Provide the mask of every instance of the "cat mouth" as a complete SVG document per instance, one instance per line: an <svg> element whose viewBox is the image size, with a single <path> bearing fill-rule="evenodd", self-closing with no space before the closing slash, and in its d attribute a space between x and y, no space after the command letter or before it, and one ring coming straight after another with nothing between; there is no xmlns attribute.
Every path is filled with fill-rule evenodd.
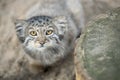
<svg viewBox="0 0 120 80"><path fill-rule="evenodd" d="M38 43L40 44L35 44L34 47L38 48L42 48L45 47L45 44L42 44Z"/></svg>
<svg viewBox="0 0 120 80"><path fill-rule="evenodd" d="M44 47L44 44L40 44L40 47Z"/></svg>

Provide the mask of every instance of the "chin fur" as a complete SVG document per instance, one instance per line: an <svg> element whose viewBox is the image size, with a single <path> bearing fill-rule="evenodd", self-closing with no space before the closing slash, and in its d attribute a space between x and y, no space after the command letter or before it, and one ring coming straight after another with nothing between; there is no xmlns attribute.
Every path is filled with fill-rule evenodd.
<svg viewBox="0 0 120 80"><path fill-rule="evenodd" d="M50 46L38 49L36 48L31 48L33 47L29 48L31 47L25 47L26 54L27 54L33 59L38 62L42 65L47 66L47 65L51 65L63 58L65 57L63 56L67 55L64 53L67 53L63 51L65 51L65 47L57 46L59 45L54 45L54 47L52 46Z"/></svg>

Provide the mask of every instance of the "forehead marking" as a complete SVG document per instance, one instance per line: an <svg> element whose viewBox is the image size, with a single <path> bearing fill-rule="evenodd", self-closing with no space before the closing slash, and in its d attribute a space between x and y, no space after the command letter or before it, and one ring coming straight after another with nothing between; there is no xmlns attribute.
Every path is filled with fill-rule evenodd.
<svg viewBox="0 0 120 80"><path fill-rule="evenodd" d="M31 25L34 27L34 26L39 27L44 27L45 25L48 26L51 22L52 24L52 18L48 16L36 16L34 17L33 17L27 20L30 24Z"/></svg>

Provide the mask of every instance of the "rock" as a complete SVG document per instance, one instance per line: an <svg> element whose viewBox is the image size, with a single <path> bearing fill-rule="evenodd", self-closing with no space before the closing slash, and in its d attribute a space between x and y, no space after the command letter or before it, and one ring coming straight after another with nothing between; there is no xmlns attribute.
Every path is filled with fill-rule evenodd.
<svg viewBox="0 0 120 80"><path fill-rule="evenodd" d="M92 21L90 21L85 30L79 39L77 40L75 52L75 56L76 70L78 77L82 77L83 79L84 80L120 80L120 41L120 7L115 9L114 9L109 12L106 14L98 17Z"/></svg>

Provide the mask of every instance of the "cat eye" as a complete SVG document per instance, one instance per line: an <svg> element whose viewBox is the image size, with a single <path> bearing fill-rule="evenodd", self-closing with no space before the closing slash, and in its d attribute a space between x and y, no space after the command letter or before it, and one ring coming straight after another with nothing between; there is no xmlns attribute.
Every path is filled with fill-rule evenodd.
<svg viewBox="0 0 120 80"><path fill-rule="evenodd" d="M35 31L30 31L30 33L29 31L30 35L35 36L37 36L37 32Z"/></svg>
<svg viewBox="0 0 120 80"><path fill-rule="evenodd" d="M53 30L47 30L46 33L46 35L49 35L53 33Z"/></svg>

